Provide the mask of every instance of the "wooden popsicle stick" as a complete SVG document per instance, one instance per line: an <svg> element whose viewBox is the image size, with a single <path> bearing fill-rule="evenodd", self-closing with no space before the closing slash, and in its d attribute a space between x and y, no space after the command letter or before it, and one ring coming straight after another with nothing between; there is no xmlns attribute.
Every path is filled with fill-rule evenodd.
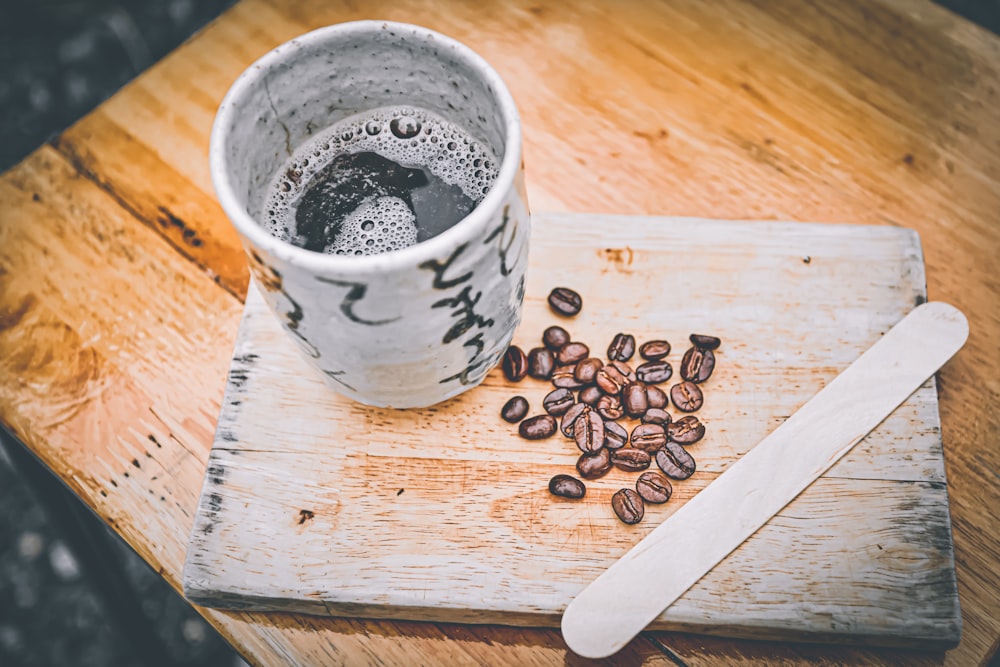
<svg viewBox="0 0 1000 667"><path fill-rule="evenodd" d="M966 316L949 304L934 302L918 306L786 421L636 545L572 600L563 614L561 626L564 639L572 650L583 657L602 658L617 652L670 605L875 428L960 349L969 334Z"/></svg>

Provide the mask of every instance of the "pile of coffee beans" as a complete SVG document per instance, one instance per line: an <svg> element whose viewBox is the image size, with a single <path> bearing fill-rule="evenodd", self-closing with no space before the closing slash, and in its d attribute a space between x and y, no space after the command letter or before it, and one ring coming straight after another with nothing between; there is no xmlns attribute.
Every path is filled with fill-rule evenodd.
<svg viewBox="0 0 1000 667"><path fill-rule="evenodd" d="M569 332L556 324L543 331L541 345L526 352L511 344L500 363L506 379L516 383L528 377L551 382L554 388L542 401L543 413L528 417L530 405L524 396L514 396L501 408L501 418L518 426L519 436L531 440L547 439L558 432L573 441L581 453L575 466L579 477L557 473L549 482L549 492L556 496L573 499L583 498L587 490L583 481L602 477L613 468L629 472L640 472L633 488L622 488L613 495L611 505L616 516L627 525L642 521L646 504L663 504L672 497L671 480L685 480L695 473L697 463L686 448L704 438L705 427L694 413L701 408L705 400L701 387L711 376L715 367L715 350L722 344L718 337L692 333L689 338L691 345L680 360L679 378L665 390L673 376L673 367L667 359L672 349L667 340L649 340L638 344L633 334L617 333L608 346L605 359L592 355L589 345L573 340ZM556 287L547 298L552 311L564 318L579 314L584 303L580 295L570 288ZM677 412L688 413L674 421L667 409L672 403ZM654 462L660 471L648 470Z"/></svg>

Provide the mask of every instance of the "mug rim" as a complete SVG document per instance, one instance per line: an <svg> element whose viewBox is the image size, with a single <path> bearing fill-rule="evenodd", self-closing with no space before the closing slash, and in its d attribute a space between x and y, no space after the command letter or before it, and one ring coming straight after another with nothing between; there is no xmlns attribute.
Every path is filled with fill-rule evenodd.
<svg viewBox="0 0 1000 667"><path fill-rule="evenodd" d="M254 246L284 261L317 273L357 274L391 270L398 267L410 267L423 261L447 255L464 239L477 236L494 218L517 175L521 160L521 121L511 93L502 78L484 58L463 43L426 27L394 21L362 20L328 25L297 36L273 48L246 68L227 91L216 113L211 132L209 151L210 173L219 203L238 232ZM264 226L253 218L239 202L227 167L228 161L224 150L236 111L235 102L249 92L250 87L269 71L285 62L293 46L322 44L333 37L355 34L367 34L390 29L412 31L413 36L423 41L434 40L451 48L454 54L482 76L498 104L505 132L504 153L496 179L483 199L469 214L436 236L408 247L380 254L357 256L341 256L308 250L273 236Z"/></svg>

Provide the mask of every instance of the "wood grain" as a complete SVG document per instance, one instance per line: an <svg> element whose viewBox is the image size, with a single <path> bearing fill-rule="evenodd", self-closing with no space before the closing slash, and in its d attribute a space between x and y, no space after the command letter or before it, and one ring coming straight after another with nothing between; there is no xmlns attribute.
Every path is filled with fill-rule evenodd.
<svg viewBox="0 0 1000 667"><path fill-rule="evenodd" d="M967 318L950 305L935 301L917 306L791 416L639 542L570 601L561 619L562 634L574 653L599 659L614 654L805 490L935 374L958 351L968 337ZM952 613L950 622L945 613L935 616L932 627L949 647L957 645L961 627L957 596L950 571L946 572L944 578L931 584L922 592L940 600L937 606ZM865 553L836 521L826 520L840 545ZM846 493L829 501L831 505L857 502L858 511L875 513L874 504ZM776 559L770 555L757 555L757 565L744 573L745 580ZM879 626L893 613L889 604L878 600ZM908 622L913 618L913 606L906 604L894 613ZM939 558L940 542L932 537L928 550L930 561ZM929 639L926 626L908 640L912 645ZM757 597L752 585L743 587L738 594ZM785 589L786 598L800 603L793 589ZM784 540L792 545L802 538L789 534ZM893 509L878 508L894 522ZM854 564L859 569L866 557L860 556ZM810 597L809 604L823 604L816 597ZM825 579L824 569L812 576ZM812 336L809 345L821 345Z"/></svg>
<svg viewBox="0 0 1000 667"><path fill-rule="evenodd" d="M675 343L669 359L677 368L690 331L711 331L725 340L700 414L710 435L691 448L701 472L676 486L675 501L661 508L649 507L643 525L623 526L610 511L609 496L636 477L619 471L591 483L584 502L556 502L545 489L549 477L560 472L573 474L578 448L562 438L530 443L497 417L501 405L513 394L526 395L537 413L549 382L509 383L497 369L474 391L426 410L382 410L362 406L329 392L267 310L256 289L248 295L185 566L184 587L189 598L209 606L297 611L316 614L553 626L572 598L621 555L785 420L924 298L920 245L911 231L891 228L570 214L535 214L525 317L514 338L524 350L539 345L543 328L561 322L598 357L617 331L631 331L639 341L662 337ZM956 644L959 622L935 390L929 383L852 453L651 626L741 636L937 646ZM562 322L548 310L544 297L556 285L572 285L586 296L583 314ZM764 474L777 487L789 471L772 466ZM850 410L837 410L837 418L856 423Z"/></svg>
<svg viewBox="0 0 1000 667"><path fill-rule="evenodd" d="M176 588L248 279L238 242L215 202L207 172L208 133L215 106L239 71L276 44L313 27L354 18L386 18L424 24L469 43L495 66L511 87L524 118L528 190L534 209L852 222L915 228L922 237L929 297L954 303L970 317L970 341L937 378L963 628L961 644L945 654L798 647L657 633L623 663L662 662L668 653L689 664L983 664L995 654L1000 636L1000 526L991 508L999 506L1000 428L1000 281L993 266L1000 251L1000 39L928 2L613 3L609 2L473 4L416 0L364 3L246 0L0 180L0 418ZM203 611L256 664L432 663L573 664L557 633L549 630L479 628ZM934 463L907 462L925 470Z"/></svg>

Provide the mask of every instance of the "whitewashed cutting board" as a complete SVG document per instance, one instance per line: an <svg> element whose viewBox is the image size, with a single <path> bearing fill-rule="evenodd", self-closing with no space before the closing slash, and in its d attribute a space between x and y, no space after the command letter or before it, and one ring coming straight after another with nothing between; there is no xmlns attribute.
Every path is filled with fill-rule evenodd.
<svg viewBox="0 0 1000 667"><path fill-rule="evenodd" d="M724 339L700 415L709 433L690 449L699 466L693 478L676 484L669 504L648 507L642 524L626 527L610 511L611 494L634 483L636 474L616 471L590 482L583 501L556 500L546 489L554 473L573 473L579 450L567 439L526 442L497 413L516 392L527 397L535 414L551 385L530 379L513 386L496 368L481 387L433 408L403 411L365 407L334 395L295 349L252 288L248 296L184 571L184 592L193 602L218 607L480 623L557 625L563 608L587 583L798 408L926 296L921 245L914 231L889 227L544 213L535 215L524 317L514 341L526 350L538 345L543 328L559 322L601 356L616 332L631 332L639 341L664 337L675 346L668 359L677 368L691 332L715 334ZM960 620L936 390L931 380L853 450L677 601L651 627L735 636L944 647L958 643ZM551 314L544 298L553 286L572 286L585 297L582 314L568 321Z"/></svg>

